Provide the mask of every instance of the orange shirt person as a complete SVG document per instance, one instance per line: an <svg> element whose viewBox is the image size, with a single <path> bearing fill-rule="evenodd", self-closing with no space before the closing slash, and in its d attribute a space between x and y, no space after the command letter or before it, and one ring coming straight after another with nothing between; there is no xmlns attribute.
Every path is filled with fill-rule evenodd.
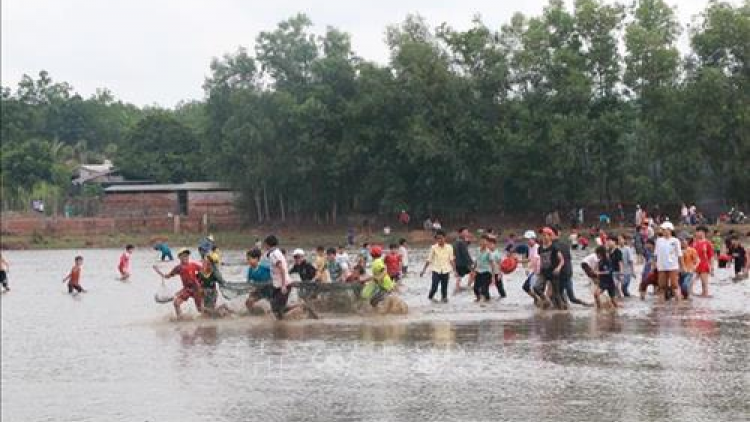
<svg viewBox="0 0 750 422"><path fill-rule="evenodd" d="M118 270L120 274L120 280L124 281L128 280L131 274L130 271L130 261L134 248L133 244L128 244L125 249L125 252L121 256L118 265Z"/></svg>
<svg viewBox="0 0 750 422"><path fill-rule="evenodd" d="M202 264L190 261L190 251L187 249L182 249L178 254L180 263L172 269L169 273L165 274L156 266L153 267L158 274L165 278L170 278L179 275L182 282L183 287L176 295L173 303L176 316L181 317L181 305L192 297L198 311L203 313L203 291L197 274L202 270Z"/></svg>
<svg viewBox="0 0 750 422"><path fill-rule="evenodd" d="M63 279L63 283L68 283L68 293L76 295L79 293L86 292L86 290L81 287L80 282L80 278L83 262L83 256L76 256L74 261L74 265L71 270L69 274Z"/></svg>

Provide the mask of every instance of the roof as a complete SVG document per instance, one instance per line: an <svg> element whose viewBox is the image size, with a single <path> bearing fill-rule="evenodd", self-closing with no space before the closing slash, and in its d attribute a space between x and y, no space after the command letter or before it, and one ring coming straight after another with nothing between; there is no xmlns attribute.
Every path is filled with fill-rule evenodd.
<svg viewBox="0 0 750 422"><path fill-rule="evenodd" d="M103 164L81 164L78 169L84 169L90 172L97 173L106 173L110 172L114 170L114 166L110 160L104 160Z"/></svg>
<svg viewBox="0 0 750 422"><path fill-rule="evenodd" d="M149 192L161 192L184 191L226 191L231 190L223 184L218 182L184 182L186 183L174 184L150 184L128 185L119 185L111 186L103 190L106 193L116 193Z"/></svg>
<svg viewBox="0 0 750 422"><path fill-rule="evenodd" d="M109 160L105 160L104 164L83 164L78 167L78 176L71 182L75 185L80 185L98 178L114 175L117 171ZM88 174L83 175L81 170L85 170Z"/></svg>

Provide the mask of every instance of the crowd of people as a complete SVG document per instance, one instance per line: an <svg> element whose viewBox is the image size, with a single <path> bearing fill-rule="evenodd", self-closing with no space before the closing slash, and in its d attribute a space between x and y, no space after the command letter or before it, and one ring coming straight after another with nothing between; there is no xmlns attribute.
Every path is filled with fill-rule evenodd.
<svg viewBox="0 0 750 422"><path fill-rule="evenodd" d="M526 231L520 242L513 233L509 234L503 256L497 247L497 236L490 230L484 230L480 236L478 253L475 260L470 256L468 246L469 231L465 228L459 229L457 241L452 245L447 243L445 231L437 231L422 273L428 268L432 268L432 282L428 298L434 300L439 287L442 302L448 302L447 288L450 275L455 274L457 292L462 290L464 285L472 286L477 302L490 300L490 286L496 285L500 299L507 295L502 281L503 275L512 272L517 262L523 263L527 278L522 286L523 291L541 308L569 309L570 304L602 307L605 293L611 306L620 307L624 298L631 297L631 283L637 283L640 298L645 299L650 285L658 299L680 301L696 294L702 297L710 297L709 286L716 267L726 267L731 262L734 266L735 280L746 279L750 268L750 259L737 233L730 231L723 236L717 229L710 240L707 226L698 226L692 234L684 232L677 235L674 225L668 219L658 224L639 209L636 225L631 233L609 233L597 226L584 236L575 229L571 230L567 242L561 240L559 228L555 226ZM576 297L573 286L573 268L571 250L586 250L590 242L595 242L594 250L582 259L581 268L593 287L594 305ZM640 274L636 274L636 264L644 266ZM699 294L693 290L699 281L701 290Z"/></svg>
<svg viewBox="0 0 750 422"><path fill-rule="evenodd" d="M442 227L431 227L434 239L420 273L423 278L429 268L431 274L427 299L437 303L448 303L450 279L455 276L454 295L470 289L479 304L490 301L494 290L500 299L507 297L504 277L522 267L526 277L520 289L540 308L566 310L573 304L588 307L604 307L604 297L612 307L620 307L636 284L638 297L645 300L650 286L658 299L680 301L695 295L709 297L715 268L733 267L736 281L747 277L750 266L750 257L734 231L723 233L700 224L693 230L679 232L666 217L659 222L637 206L633 229L610 230L600 223L583 232L573 227L564 241L559 226L553 225L527 231L520 237L510 232L501 246L498 233L491 229L478 230L478 247L469 249L474 236L465 226L458 229L455 241L451 243ZM260 301L267 300L272 314L279 320L293 310L303 310L309 317L317 318L317 312L299 294L297 303L288 303L292 288L329 284L352 285L358 297L376 309L389 295L397 294L409 272L409 248L405 237L389 244L386 250L380 245L364 243L358 253L351 257L344 246L326 248L319 245L310 257L300 248L291 252L291 265L277 238L271 234L245 253L246 267L243 284L247 287L245 305L250 312ZM183 287L170 299L179 318L183 304L192 299L198 311L213 317L225 316L233 312L226 304L218 306L219 293L229 285L221 273L221 256L214 237L210 235L200 240L197 250L200 261L194 261L190 249L182 249L177 253L178 263L166 273L154 264L154 270L164 279L179 277ZM577 297L574 290L574 270L572 251L588 251L590 244L593 249L581 261L580 268L591 283L594 302L590 303ZM70 271L63 280L72 295L87 292L80 283L84 257L77 256ZM119 259L117 269L121 282L131 278L131 256L136 248L128 243ZM5 291L9 291L8 278L9 262L0 254L0 282ZM172 252L166 241L155 242L154 249L159 251L161 261L173 261ZM693 224L695 214L689 209L681 218L684 225ZM409 224L403 212L399 221Z"/></svg>

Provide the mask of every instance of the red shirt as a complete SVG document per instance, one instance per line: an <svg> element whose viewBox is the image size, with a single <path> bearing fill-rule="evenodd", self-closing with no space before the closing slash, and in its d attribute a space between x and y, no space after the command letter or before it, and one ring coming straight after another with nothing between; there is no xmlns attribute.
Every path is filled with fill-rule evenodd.
<svg viewBox="0 0 750 422"><path fill-rule="evenodd" d="M693 242L693 247L698 253L699 260L701 264L710 264L713 258L713 246L711 242L705 239L703 240Z"/></svg>
<svg viewBox="0 0 750 422"><path fill-rule="evenodd" d="M170 276L179 275L183 284L183 288L196 288L200 286L198 279L198 273L202 270L202 265L198 263L194 262L190 262L186 264L180 264L173 268L173 269L169 274Z"/></svg>
<svg viewBox="0 0 750 422"><path fill-rule="evenodd" d="M81 267L77 266L74 266L71 271L70 276L69 284L74 285L79 285L80 277Z"/></svg>
<svg viewBox="0 0 750 422"><path fill-rule="evenodd" d="M129 254L125 252L121 255L119 263L118 268L121 272L129 269L129 266L130 258Z"/></svg>
<svg viewBox="0 0 750 422"><path fill-rule="evenodd" d="M386 266L387 271L390 276L396 275L401 273L401 263L402 259L399 253L389 253L384 259Z"/></svg>

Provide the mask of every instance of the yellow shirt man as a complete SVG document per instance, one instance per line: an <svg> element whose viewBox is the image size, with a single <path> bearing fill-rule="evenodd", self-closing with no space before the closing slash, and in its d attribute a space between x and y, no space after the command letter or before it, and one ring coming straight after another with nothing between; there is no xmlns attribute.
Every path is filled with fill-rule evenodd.
<svg viewBox="0 0 750 422"><path fill-rule="evenodd" d="M453 267L452 263L455 259L452 245L446 243L442 245L435 244L431 246L427 261L433 272L440 274L447 274L453 272Z"/></svg>

